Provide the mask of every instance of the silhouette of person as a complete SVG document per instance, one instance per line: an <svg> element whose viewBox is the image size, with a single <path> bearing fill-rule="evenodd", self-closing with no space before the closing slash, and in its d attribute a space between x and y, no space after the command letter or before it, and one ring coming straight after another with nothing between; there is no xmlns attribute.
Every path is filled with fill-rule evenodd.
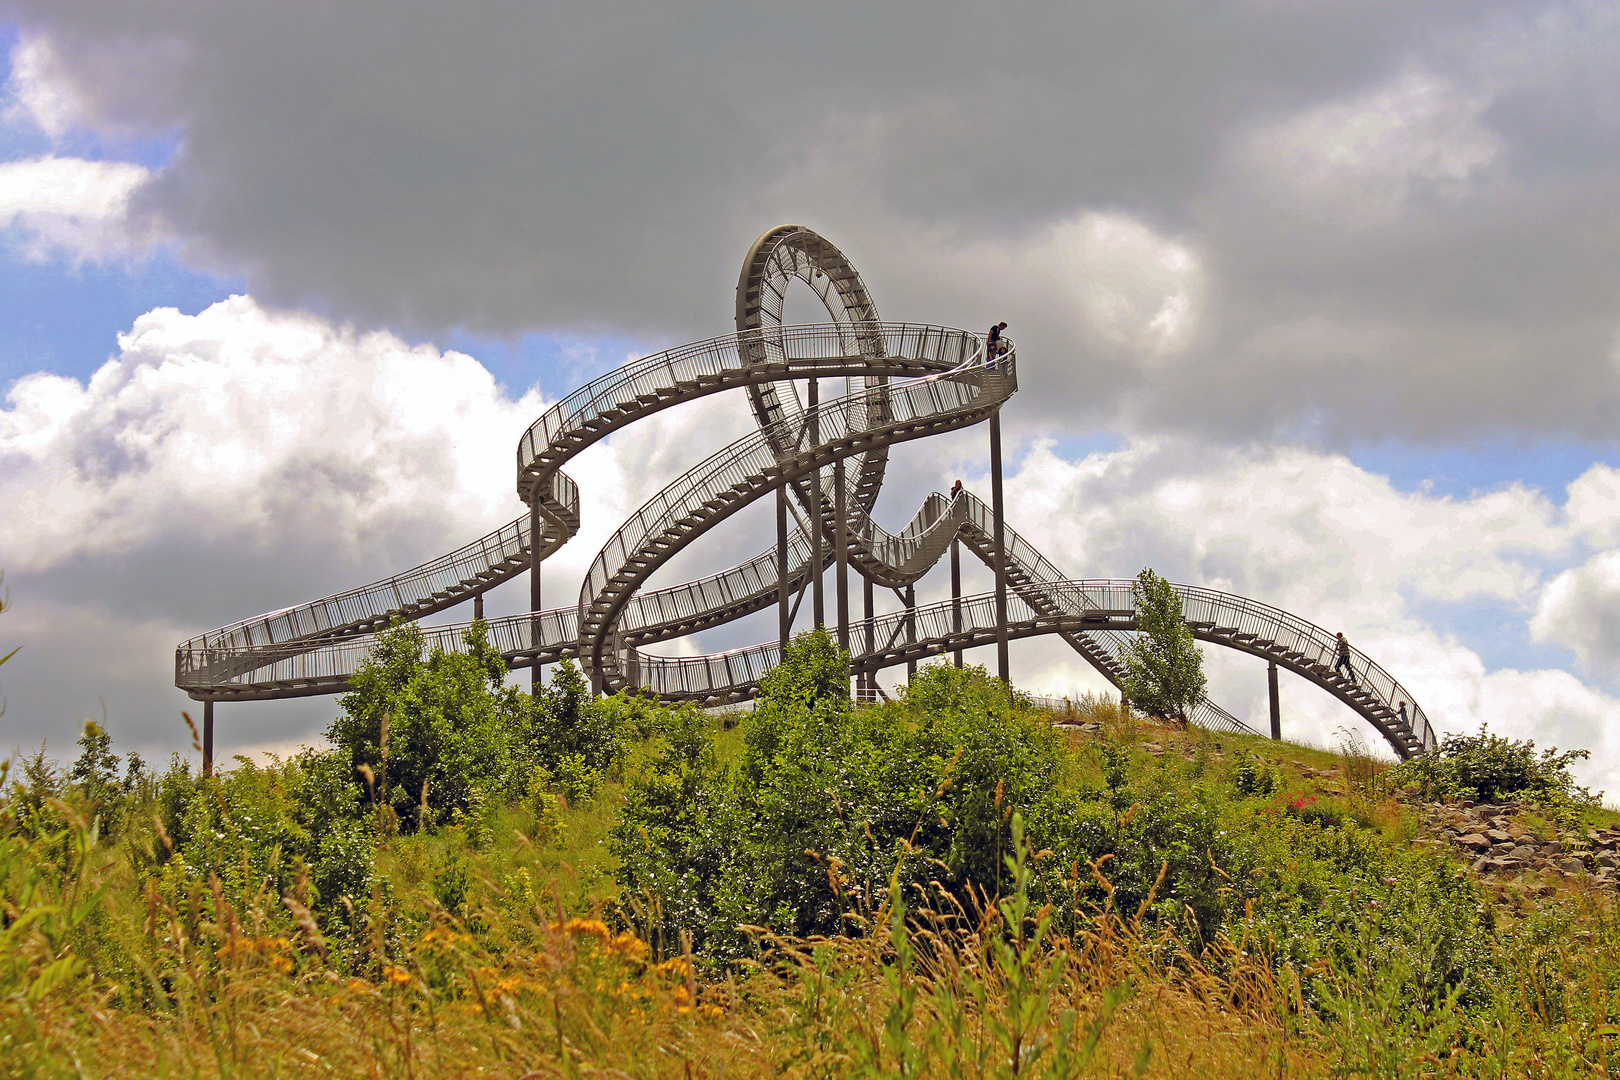
<svg viewBox="0 0 1620 1080"><path fill-rule="evenodd" d="M1350 647L1342 632L1337 632L1336 653L1336 658L1333 669L1336 675L1341 669L1353 686L1357 683L1351 665Z"/></svg>
<svg viewBox="0 0 1620 1080"><path fill-rule="evenodd" d="M1410 724L1407 713L1407 703L1400 701L1398 709L1397 716L1401 726L1409 728Z"/></svg>
<svg viewBox="0 0 1620 1080"><path fill-rule="evenodd" d="M987 367L992 370L995 368L996 358L1005 351L1005 345L1002 338L1002 333L1007 327L1007 323L1003 321L991 326L987 336Z"/></svg>
<svg viewBox="0 0 1620 1080"><path fill-rule="evenodd" d="M958 495L960 495L963 489L962 481L957 478L950 491L950 497L953 501Z"/></svg>

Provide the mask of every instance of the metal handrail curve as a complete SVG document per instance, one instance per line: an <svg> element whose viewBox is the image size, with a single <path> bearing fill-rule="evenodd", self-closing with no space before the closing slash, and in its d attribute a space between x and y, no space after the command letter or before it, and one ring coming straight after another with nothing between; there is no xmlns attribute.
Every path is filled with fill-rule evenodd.
<svg viewBox="0 0 1620 1080"><path fill-rule="evenodd" d="M800 226L782 226L763 235L751 251L738 286L738 332L646 356L596 378L548 408L524 433L517 447L517 492L537 509L542 535L531 539L527 515L457 550L383 581L225 626L185 642L176 650L176 684L199 699L290 697L342 691L373 645L375 632L395 619L416 620L480 594L531 568L569 541L580 528L579 493L561 466L589 445L661 409L737 387L748 390L760 429L690 469L644 504L610 536L586 573L577 606L489 621L490 640L514 668L576 655L603 688L637 685L714 702L750 696L777 642L707 657L671 659L647 655L639 647L731 620L773 604L781 591L775 550L702 579L651 591L641 586L672 555L750 502L785 485L806 512L808 524L789 535L788 588L798 592L835 556L832 547L842 533L850 561L873 582L899 587L920 578L958 540L995 569L991 508L967 493L928 496L904 530L890 534L870 516L891 444L957 429L986 419L1016 391L1016 350L1008 339L992 354L982 336L943 326L881 322L860 277L831 243ZM1434 747L1434 733L1422 710L1386 671L1356 651L1354 683L1328 668L1336 641L1319 628L1254 600L1182 586L1188 622L1199 638L1265 656L1332 691L1376 726L1403 757ZM1134 624L1117 591L1130 583L1070 580L1025 539L1003 527L1012 637L1056 632L1116 684ZM938 626L939 605L884 617L885 645L872 638L855 658L858 672L917 658L933 648L973 647L988 633L983 596L956 602L948 631ZM782 297L794 278L807 282L827 306L832 323L781 325ZM792 379L839 377L861 379L863 389L814 407L799 401ZM1249 730L1207 699L1192 718L1210 727ZM425 628L431 647L461 648L461 626ZM839 460L850 460L841 499L830 485ZM1410 701L1409 723L1403 727L1391 705Z"/></svg>

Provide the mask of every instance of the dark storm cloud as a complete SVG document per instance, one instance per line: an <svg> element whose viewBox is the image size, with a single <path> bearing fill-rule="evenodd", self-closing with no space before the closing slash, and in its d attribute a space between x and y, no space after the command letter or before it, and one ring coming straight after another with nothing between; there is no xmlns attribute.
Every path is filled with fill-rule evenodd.
<svg viewBox="0 0 1620 1080"><path fill-rule="evenodd" d="M500 334L559 327L697 335L725 330L737 257L754 234L779 219L805 219L845 245L873 282L886 316L974 324L1010 317L1026 352L1024 418L1147 429L1200 429L1212 437L1453 438L1488 429L1597 439L1617 404L1612 355L1620 294L1615 228L1617 37L1607 5L1345 3L1135 4L269 4L20 0L10 6L27 29L47 36L97 125L179 135L179 152L141 201L196 261L248 275L255 295L377 325ZM1137 223L1195 261L1187 338L1150 363L1139 336L1110 334L1036 254L1088 212Z"/></svg>

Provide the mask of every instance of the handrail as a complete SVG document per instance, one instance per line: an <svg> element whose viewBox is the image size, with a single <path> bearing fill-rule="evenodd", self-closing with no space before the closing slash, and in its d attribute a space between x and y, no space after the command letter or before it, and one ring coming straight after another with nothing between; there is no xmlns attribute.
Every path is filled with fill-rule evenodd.
<svg viewBox="0 0 1620 1080"><path fill-rule="evenodd" d="M561 467L589 445L666 407L730 389L747 389L761 428L700 463L651 498L614 532L589 566L576 606L490 621L491 640L514 667L574 655L607 687L670 679L671 693L731 696L750 693L761 664L780 653L777 642L710 657L667 661L639 651L640 646L734 619L775 603L781 586L775 549L704 578L653 591L640 588L658 565L748 502L786 484L823 543L799 527L788 535L788 588L798 591L832 558L841 531L851 563L871 581L900 588L926 573L957 539L994 568L991 509L972 495L928 495L904 530L889 533L871 517L890 445L983 421L1016 391L1016 347L990 357L983 336L945 326L882 322L859 276L833 244L800 226L782 226L763 235L748 255L738 293L738 331L643 357L592 380L546 409L518 440L517 491L539 511L542 535L530 538L528 514L448 554L368 585L231 624L183 643L176 651L176 684L198 698L295 696L341 690L384 626L394 619L416 620L474 597L530 568L569 541L579 529L579 493ZM1427 717L1392 675L1353 650L1354 686L1329 669L1336 640L1317 627L1258 602L1184 585L1189 624L1201 639L1264 655L1326 687L1378 727L1402 754L1432 748L1436 739ZM1103 606L1014 531L1003 528L1013 636L1058 632L1104 675L1117 681L1134 622ZM888 644L856 659L866 667L941 640L937 606L891 617ZM796 277L822 297L834 322L783 326L781 297ZM798 399L793 378L860 378L863 389L811 408ZM961 610L974 616L949 638L960 646L985 632L980 597ZM1198 723L1236 730L1246 727L1206 699L1194 715ZM433 647L459 648L460 627L430 627L423 630ZM841 499L828 476L839 459L848 460ZM1410 702L1410 729L1403 728L1390 706Z"/></svg>

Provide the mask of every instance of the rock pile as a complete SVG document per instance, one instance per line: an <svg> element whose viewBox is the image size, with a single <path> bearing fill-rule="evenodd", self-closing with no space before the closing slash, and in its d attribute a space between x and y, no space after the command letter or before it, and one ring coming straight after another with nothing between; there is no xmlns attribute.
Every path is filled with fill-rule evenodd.
<svg viewBox="0 0 1620 1080"><path fill-rule="evenodd" d="M1509 876L1532 871L1554 871L1567 876L1590 876L1592 885L1611 891L1620 891L1620 829L1588 829L1583 834L1554 837L1547 828L1539 832L1526 828L1518 820L1529 808L1519 804L1459 804L1431 804L1424 807L1424 816L1428 831L1469 857L1474 872L1483 876Z"/></svg>

